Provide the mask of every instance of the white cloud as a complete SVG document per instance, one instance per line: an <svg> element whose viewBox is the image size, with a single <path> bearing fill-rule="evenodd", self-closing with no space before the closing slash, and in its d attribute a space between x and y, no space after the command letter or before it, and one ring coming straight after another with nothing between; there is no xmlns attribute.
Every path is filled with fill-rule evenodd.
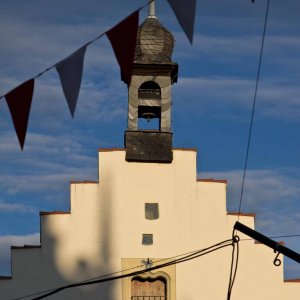
<svg viewBox="0 0 300 300"><path fill-rule="evenodd" d="M59 135L41 134L28 132L27 137L28 144L26 145L26 149L21 156L19 146L16 142L15 132L11 131L7 131L1 135L0 140L1 142L0 153L2 153L3 164L8 163L13 163L16 161L20 162L21 161L26 162L30 157L31 161L28 162L28 166L35 164L34 161L38 161L39 163L46 163L50 161L54 164L58 161L58 155L64 155L64 162L69 161L76 162L89 163L93 162L94 159L84 153L85 149L84 144L89 142L89 140L93 137L77 136L72 133L65 132ZM8 161L9 158L14 158L14 161ZM18 170L14 170L15 173Z"/></svg>
<svg viewBox="0 0 300 300"><path fill-rule="evenodd" d="M33 207L18 203L11 203L0 201L0 212L3 213L35 213L38 211L34 208Z"/></svg>
<svg viewBox="0 0 300 300"><path fill-rule="evenodd" d="M94 25L81 24L76 26L68 24L52 24L54 25L45 24L41 27L31 24L25 24L6 21L6 23L0 23L0 35L5 46L2 50L2 59L0 59L0 67L2 71L0 83L0 95L5 94L26 80L34 76L63 59L75 51L83 45L105 31L100 31L104 29ZM85 55L83 83L90 75L86 75L94 72L101 81L105 77L115 73L119 68L110 45L104 34L102 38L89 46ZM63 97L56 69L54 68L46 73L35 82L37 83L35 90L34 99L43 95L43 98L50 99L50 103L55 99ZM44 79L48 84L43 84ZM56 34L59 29L60 34ZM7 29L9 27L9 35Z"/></svg>
<svg viewBox="0 0 300 300"><path fill-rule="evenodd" d="M93 66L93 70L89 69L85 65L85 70L82 81L81 88L77 104L74 121L79 122L88 122L112 123L115 119L126 115L127 105L127 86L119 79L119 67L114 57L113 58L114 62L110 62L107 56L102 59L108 64L106 68L98 59L97 67ZM62 88L56 71L54 70L36 80L35 89L31 109L28 130L37 128L49 131L65 131L71 128L74 123L72 120ZM12 77L6 77L2 75L0 78L3 93L7 92L21 83L23 79L18 80L18 78ZM6 126L6 128L12 128L12 124L9 111L6 105L5 101L0 103L0 113L3 112L3 122L0 126ZM87 61L92 64L89 57Z"/></svg>
<svg viewBox="0 0 300 300"><path fill-rule="evenodd" d="M253 35L249 35L240 33L235 36L230 36L222 35L218 36L214 35L199 35L195 37L195 53L208 55L212 57L217 53L222 52L222 57L220 57L220 61L228 59L232 60L233 58L238 59L249 56L253 56L258 57L261 43L261 37L259 34ZM296 35L291 35L283 34L281 35L275 35L267 36L265 44L267 55L264 59L267 59L276 55L281 55L281 59L292 54L296 57L296 54L300 46L300 41Z"/></svg>
<svg viewBox="0 0 300 300"><path fill-rule="evenodd" d="M195 40L195 47L198 51L199 55L203 54L211 56L215 53L223 52L223 55L221 59L229 59L229 58L233 59L232 55L233 56L239 55L241 57L239 58L251 55L252 56L257 54L259 37L257 36L249 36L245 35L239 36L207 36L199 35Z"/></svg>
<svg viewBox="0 0 300 300"><path fill-rule="evenodd" d="M54 193L59 191L60 189L65 188L65 190L68 190L68 186L66 183L73 179L81 178L81 172L85 172L84 176L88 176L86 170L83 171L81 168L71 170L64 170L65 173L44 174L30 175L4 175L1 180L0 185L5 192L10 195L13 195L25 193L32 193L41 192Z"/></svg>
<svg viewBox="0 0 300 300"><path fill-rule="evenodd" d="M89 168L80 166L78 167L69 167L62 164L56 164L58 170L52 170L53 166L41 168L36 167L31 175L29 172L25 174L4 174L1 176L0 185L1 189L5 195L3 193L3 198L7 197L7 200L3 203L0 202L0 212L11 211L15 210L19 208L24 212L33 212L27 206L20 204L8 205L7 202L9 198L15 199L10 201L25 202L29 194L32 201L38 205L45 205L42 203L50 199L52 203L60 200L68 201L68 196L66 199L66 193L69 193L69 184L71 180L97 180L97 168Z"/></svg>
<svg viewBox="0 0 300 300"><path fill-rule="evenodd" d="M237 108L242 109L249 113L253 100L255 84L253 80L217 76L215 77L181 78L174 90L174 102L182 109L199 114L204 114L210 112L224 118L237 118L235 112ZM260 83L257 98L255 116L260 118L265 117L286 120L295 122L299 122L300 114L300 99L299 101L300 90L299 86L288 84L283 80L266 80ZM183 106L182 98L186 99ZM202 109L195 110L197 107Z"/></svg>
<svg viewBox="0 0 300 300"><path fill-rule="evenodd" d="M28 134L26 149L24 152L20 152L19 146L12 131L1 136L0 161L1 168L0 187L3 192L2 196L4 203L20 203L20 196L23 202L23 193L30 193L33 199L40 202L45 201L50 197L52 201L56 200L60 201L62 197L67 199L66 194L69 190L69 184L70 180L97 180L98 176L97 171L97 151L96 147L93 155L89 154L87 150L83 147L84 141L89 140L82 136L78 139L71 137L66 134L59 136L53 136L37 134Z"/></svg>
<svg viewBox="0 0 300 300"><path fill-rule="evenodd" d="M243 196L243 207L257 211L261 211L265 206L268 210L269 205L277 206L284 205L284 207L280 208L280 212L282 213L284 209L292 209L293 204L298 204L298 200L300 193L299 177L289 174L292 173L299 173L300 169L271 169L263 169L261 170L247 170ZM233 170L231 171L201 173L200 176L204 176L218 178L223 178L228 180L228 200L231 209L237 210L242 183L243 172L240 170Z"/></svg>
<svg viewBox="0 0 300 300"><path fill-rule="evenodd" d="M245 105L250 102L242 101L249 95L249 99L254 86L254 82L250 80L238 78L223 77L219 76L209 77L206 76L205 78L201 77L195 77L197 78L189 77L181 78L178 83L176 87L176 93L175 97L179 98L181 94L184 94L188 102L195 102L197 99L199 104L204 102L209 103L208 99L218 100L219 101L213 104L223 103L226 102ZM204 96L200 97L199 98L199 94Z"/></svg>
<svg viewBox="0 0 300 300"><path fill-rule="evenodd" d="M16 68L23 69L39 67L43 66L44 68L48 67L69 55L87 42L105 32L105 28L100 26L85 24L43 24L43 26L38 26L34 24L13 21L9 21L1 22L0 33L3 42L6 46L3 50L4 59L0 60L3 65L11 70ZM99 51L93 53L98 53L98 63L108 64L112 61L106 57L108 55L113 56L107 50L108 43L101 43L105 45L102 53L100 47ZM96 49L100 46L98 42ZM105 39L104 35L101 39ZM57 33L59 29L59 35Z"/></svg>

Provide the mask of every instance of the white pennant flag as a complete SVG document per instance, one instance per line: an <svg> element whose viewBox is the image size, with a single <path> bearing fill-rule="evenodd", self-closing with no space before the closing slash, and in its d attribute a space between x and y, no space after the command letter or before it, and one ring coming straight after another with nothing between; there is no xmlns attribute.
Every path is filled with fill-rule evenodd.
<svg viewBox="0 0 300 300"><path fill-rule="evenodd" d="M78 97L80 89L83 70L84 57L86 50L86 45L85 45L69 56L65 59L56 64L56 69L59 75L62 86L63 91L67 101L72 117L74 117L75 110Z"/></svg>
<svg viewBox="0 0 300 300"><path fill-rule="evenodd" d="M178 0L168 0L168 1L176 16L178 21L188 38L191 44L192 44L193 38L194 26L196 7L196 0L184 0L186 1Z"/></svg>

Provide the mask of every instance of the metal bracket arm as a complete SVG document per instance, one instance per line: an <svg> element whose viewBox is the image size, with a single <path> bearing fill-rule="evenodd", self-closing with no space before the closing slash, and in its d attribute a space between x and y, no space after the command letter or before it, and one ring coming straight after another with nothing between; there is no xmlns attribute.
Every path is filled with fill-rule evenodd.
<svg viewBox="0 0 300 300"><path fill-rule="evenodd" d="M282 245L275 241L256 231L238 222L236 222L234 226L234 229L239 231L254 239L255 240L260 242L271 248L275 251L282 254L299 263L300 263L300 254Z"/></svg>

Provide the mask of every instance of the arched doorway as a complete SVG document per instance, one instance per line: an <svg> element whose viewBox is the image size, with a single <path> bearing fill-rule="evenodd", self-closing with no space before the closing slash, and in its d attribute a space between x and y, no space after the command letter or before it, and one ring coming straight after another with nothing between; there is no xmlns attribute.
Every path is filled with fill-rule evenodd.
<svg viewBox="0 0 300 300"><path fill-rule="evenodd" d="M134 277L131 281L131 300L167 300L167 283L166 279L160 276L160 277L153 278L149 277L145 278L139 277Z"/></svg>

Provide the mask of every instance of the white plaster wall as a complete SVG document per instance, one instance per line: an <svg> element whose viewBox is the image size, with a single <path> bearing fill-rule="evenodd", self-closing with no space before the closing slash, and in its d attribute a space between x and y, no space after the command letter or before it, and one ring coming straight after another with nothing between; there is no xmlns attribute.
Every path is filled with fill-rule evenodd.
<svg viewBox="0 0 300 300"><path fill-rule="evenodd" d="M11 299L37 291L55 287L122 270L121 258L166 258L206 247L232 237L232 228L238 217L226 214L226 184L221 182L205 182L196 180L196 152L192 150L174 150L174 161L170 164L146 163L133 163L125 162L125 150L99 151L99 183L80 183L71 185L71 214L55 214L43 215L41 219L41 233L42 249L13 249L13 280L0 280L0 299ZM231 299L273 299L287 299L291 300L300 298L300 283L284 283L282 266L273 267L274 252L265 246L251 241L240 242L240 251L239 268ZM176 266L176 294L178 300L226 299L231 257L231 248L227 248L203 257ZM48 299L122 299L122 280L109 284L102 284L65 291ZM146 202L159 202L159 220L145 220L144 206ZM149 246L142 245L142 233L151 233L154 237L154 244ZM239 221L254 229L254 221L252 217L241 216ZM248 238L240 234L240 238Z"/></svg>

